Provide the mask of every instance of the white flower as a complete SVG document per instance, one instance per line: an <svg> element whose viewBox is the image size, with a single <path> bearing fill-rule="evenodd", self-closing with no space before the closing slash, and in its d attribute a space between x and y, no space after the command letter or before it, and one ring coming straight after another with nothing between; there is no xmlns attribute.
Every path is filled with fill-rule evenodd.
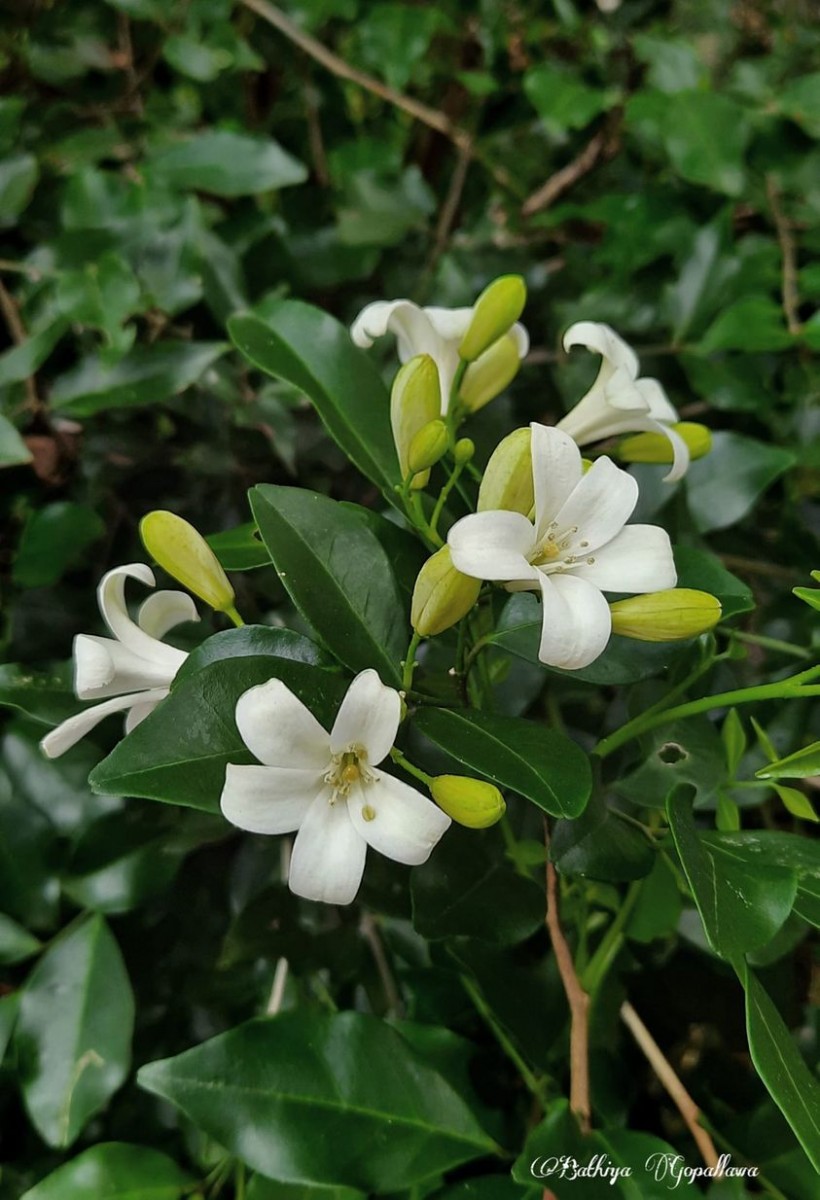
<svg viewBox="0 0 820 1200"><path fill-rule="evenodd" d="M396 335L399 358L402 363L419 354L429 354L438 366L441 391L442 415L447 413L451 388L460 360L458 346L471 323L474 311L472 307L449 309L438 307L420 307L408 300L401 299L394 301L378 301L364 307L351 327L351 337L356 345L366 349L371 347L375 339L390 331ZM516 322L509 331L518 345L519 357L523 358L529 349L529 336L523 325Z"/></svg>
<svg viewBox="0 0 820 1200"><path fill-rule="evenodd" d="M242 739L262 765L229 765L220 803L227 820L243 829L260 834L281 834L298 830L293 846L288 883L292 892L305 898L341 905L351 903L360 887L368 845L393 860L413 866L424 862L450 824L450 819L418 790L375 768L389 754L400 723L400 694L382 684L374 669L362 671L351 683L329 734L284 683L276 679L249 689L237 702L235 720Z"/></svg>
<svg viewBox="0 0 820 1200"><path fill-rule="evenodd" d="M125 733L131 732L168 694L170 685L187 656L185 652L163 643L161 639L172 628L182 622L199 619L194 603L187 594L177 591L160 591L151 596L142 604L135 624L129 615L125 600L125 579L134 578L151 587L156 585L154 574L147 565L136 563L110 570L102 579L98 588L98 601L101 614L113 637L80 634L74 639L75 693L80 700L104 700L61 723L41 741L41 748L48 757L56 758L70 748L109 714L126 710Z"/></svg>
<svg viewBox="0 0 820 1200"><path fill-rule="evenodd" d="M535 499L535 524L519 512L487 511L464 517L451 528L448 538L453 564L460 572L480 579L504 582L509 590L541 590L543 618L539 657L546 664L573 670L587 666L605 650L611 631L611 614L603 591L634 593L652 592L673 587L677 580L669 537L663 529L649 525L626 525L638 499L637 481L603 456L584 474L580 452L572 439L557 429L532 424L532 463Z"/></svg>
<svg viewBox="0 0 820 1200"><path fill-rule="evenodd" d="M635 432L656 432L666 436L671 443L674 457L672 467L665 479L670 482L678 481L685 474L689 464L689 452L684 441L671 427L680 418L657 380L639 377L639 362L633 350L606 324L579 321L568 329L563 340L565 350L581 345L600 354L602 361L597 377L589 391L557 425L581 446L613 436Z"/></svg>

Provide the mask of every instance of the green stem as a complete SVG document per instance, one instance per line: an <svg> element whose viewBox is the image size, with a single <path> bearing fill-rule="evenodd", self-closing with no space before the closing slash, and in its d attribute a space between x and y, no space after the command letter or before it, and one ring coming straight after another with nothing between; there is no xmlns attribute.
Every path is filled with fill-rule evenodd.
<svg viewBox="0 0 820 1200"><path fill-rule="evenodd" d="M236 627L242 627L246 624L234 605L232 605L224 610L223 610Z"/></svg>
<svg viewBox="0 0 820 1200"><path fill-rule="evenodd" d="M426 519L422 508L420 492L412 492L407 508L408 515L413 523L431 545L437 549L444 545L444 541L430 525Z"/></svg>
<svg viewBox="0 0 820 1200"><path fill-rule="evenodd" d="M414 765L394 746L390 752L391 759L400 766L408 773L421 781L429 788L433 782L433 777Z"/></svg>
<svg viewBox="0 0 820 1200"><path fill-rule="evenodd" d="M505 1053L517 1068L525 1085L538 1102L542 1109L546 1109L548 1101L548 1092L544 1081L539 1079L530 1068L497 1020L491 1009L484 999L479 989L467 975L461 975L461 981L474 1006L491 1030Z"/></svg>
<svg viewBox="0 0 820 1200"><path fill-rule="evenodd" d="M246 1192L246 1175L244 1163L240 1162L236 1165L235 1184L235 1200L245 1200Z"/></svg>
<svg viewBox="0 0 820 1200"><path fill-rule="evenodd" d="M454 486L455 486L464 467L464 463L456 463L448 479L445 483L441 490L432 514L429 525L430 531L437 536L437 529L439 520L447 500Z"/></svg>
<svg viewBox="0 0 820 1200"><path fill-rule="evenodd" d="M725 631L730 640L746 643L798 658L808 659L812 657L811 652L804 648L782 640L732 629Z"/></svg>
<svg viewBox="0 0 820 1200"><path fill-rule="evenodd" d="M774 684L760 685L709 696L658 712L643 713L598 743L594 752L601 758L605 758L626 743L648 731L664 724L719 708L773 699L792 699L820 695L820 686L800 686L800 682L804 676L820 673L820 668L813 668L811 672L806 672Z"/></svg>
<svg viewBox="0 0 820 1200"><path fill-rule="evenodd" d="M415 669L417 664L415 655L422 638L420 634L414 631L408 649L406 657L403 663L402 684L402 690L406 692L411 691Z"/></svg>
<svg viewBox="0 0 820 1200"><path fill-rule="evenodd" d="M641 882L636 880L629 887L621 906L591 958L581 980L583 988L590 996L594 997L624 943L623 930L639 894Z"/></svg>

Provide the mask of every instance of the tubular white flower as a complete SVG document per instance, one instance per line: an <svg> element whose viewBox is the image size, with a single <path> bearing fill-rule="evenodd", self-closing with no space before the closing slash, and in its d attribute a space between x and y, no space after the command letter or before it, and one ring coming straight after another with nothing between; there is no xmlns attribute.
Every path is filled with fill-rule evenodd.
<svg viewBox="0 0 820 1200"><path fill-rule="evenodd" d="M371 347L376 339L390 332L396 334L399 359L402 363L419 354L428 354L433 358L438 368L440 380L442 415L447 413L451 387L460 361L458 347L472 320L474 309L470 307L451 309L436 307L423 308L406 299L393 301L378 301L370 304L361 311L351 327L351 337L356 345L366 349ZM518 347L520 359L525 356L529 348L529 336L523 325L517 323L509 330Z"/></svg>
<svg viewBox="0 0 820 1200"><path fill-rule="evenodd" d="M375 670L364 670L352 681L329 734L281 680L273 679L244 693L237 703L235 720L242 739L262 765L228 765L221 800L222 812L231 823L253 833L276 834L296 831L288 882L292 892L308 899L341 905L352 903L360 887L368 845L393 860L409 865L423 864L451 822L449 817L418 790L375 768L389 755L402 717L399 693L382 684Z"/></svg>
<svg viewBox="0 0 820 1200"><path fill-rule="evenodd" d="M673 448L673 464L665 479L671 483L682 478L688 468L690 457L686 443L671 427L680 417L657 380L639 377L639 362L633 350L606 324L591 322L578 322L568 329L563 340L564 349L568 351L574 346L580 345L603 356L599 372L590 390L557 425L581 446L610 437L635 432L657 432L668 438Z"/></svg>
<svg viewBox="0 0 820 1200"><path fill-rule="evenodd" d="M517 512L487 511L464 517L451 528L448 538L453 564L464 575L504 583L508 590L532 590L541 592L543 612L539 659L548 665L577 670L594 661L605 650L611 631L611 615L603 591L632 593L649 592L673 587L677 578L669 537L663 529L649 525L626 525L639 496L636 481L605 457L598 459L585 474L576 442L560 430L536 424L531 425L535 523Z"/></svg>
<svg viewBox="0 0 820 1200"><path fill-rule="evenodd" d="M57 757L70 748L110 713L126 711L125 732L130 732L167 696L171 683L188 654L160 641L168 631L180 623L199 619L193 600L185 592L161 591L149 597L140 608L136 623L129 615L125 600L125 580L133 577L148 586L155 587L155 578L149 566L137 563L113 569L104 576L98 587L98 602L101 614L113 637L80 634L74 639L75 693L79 699L106 701L69 718L42 739L41 748L48 757Z"/></svg>

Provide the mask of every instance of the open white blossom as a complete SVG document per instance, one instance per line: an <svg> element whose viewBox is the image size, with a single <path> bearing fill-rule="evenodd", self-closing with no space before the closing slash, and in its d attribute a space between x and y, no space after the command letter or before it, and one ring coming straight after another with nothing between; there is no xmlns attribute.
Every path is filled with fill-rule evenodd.
<svg viewBox="0 0 820 1200"><path fill-rule="evenodd" d="M473 319L473 307L450 309L439 307L420 307L406 299L391 301L378 301L370 304L361 311L351 327L351 337L356 345L366 349L371 347L375 339L390 331L396 335L399 358L402 363L419 354L428 354L433 358L438 368L441 392L442 416L448 411L451 387L460 362L458 348ZM509 330L517 345L520 359L525 356L529 348L529 336L523 325L517 323Z"/></svg>
<svg viewBox="0 0 820 1200"><path fill-rule="evenodd" d="M389 753L400 725L400 693L382 684L375 670L362 671L351 683L329 734L284 683L275 678L244 693L237 703L235 718L242 740L262 765L228 765L221 803L223 813L235 826L259 834L283 834L298 830L293 847L288 881L291 891L308 899L341 905L352 902L360 886L368 845L387 857L410 866L424 863L450 823L450 819L421 792L376 768Z"/></svg>
<svg viewBox="0 0 820 1200"><path fill-rule="evenodd" d="M578 322L568 329L563 340L565 351L579 344L603 356L599 372L590 390L557 425L581 446L614 436L638 432L657 432L668 438L673 448L673 464L665 479L671 483L682 478L688 468L690 456L685 441L670 427L680 419L657 379L639 378L639 361L633 350L606 324L591 322Z"/></svg>
<svg viewBox="0 0 820 1200"><path fill-rule="evenodd" d="M64 753L111 713L126 711L125 732L130 732L168 695L170 685L187 656L186 652L167 645L161 640L169 630L180 623L199 619L192 597L178 591L162 590L149 597L141 606L136 623L130 618L125 599L125 580L133 577L151 588L156 586L154 574L147 565L137 563L112 569L102 579L98 588L98 602L101 614L113 637L80 634L74 639L75 693L79 699L102 701L63 722L42 739L41 748L48 757L54 758Z"/></svg>
<svg viewBox="0 0 820 1200"><path fill-rule="evenodd" d="M669 537L663 529L649 525L626 525L638 499L637 481L606 457L599 458L585 474L576 442L558 429L532 424L532 464L535 500L535 522L515 511L486 511L467 516L456 522L447 535L454 567L464 574L485 580L504 582L509 590L541 590L543 613L539 659L548 665L577 670L594 661L604 650L611 634L611 614L603 592L643 593L672 588L677 580Z"/></svg>

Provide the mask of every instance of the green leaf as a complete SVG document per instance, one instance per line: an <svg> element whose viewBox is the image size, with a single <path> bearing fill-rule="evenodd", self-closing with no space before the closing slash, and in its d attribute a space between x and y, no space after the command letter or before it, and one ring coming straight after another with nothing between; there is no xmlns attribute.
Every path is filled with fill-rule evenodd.
<svg viewBox="0 0 820 1200"><path fill-rule="evenodd" d="M718 557L705 550L686 546L674 546L673 550L678 576L677 586L710 592L722 603L722 620L753 610L755 606L752 592L748 585L725 568Z"/></svg>
<svg viewBox="0 0 820 1200"><path fill-rule="evenodd" d="M531 721L510 717L499 717L479 712L463 710L454 711L429 707L418 710L412 719L418 729L455 759L503 788L509 788L526 797L545 811L555 816L576 817L583 811L592 791L592 774L588 758L581 748L564 735Z"/></svg>
<svg viewBox="0 0 820 1200"><path fill-rule="evenodd" d="M59 277L56 292L57 306L62 315L69 320L102 331L109 343L127 350L133 338L133 331L123 338L122 323L131 315L142 310L140 285L131 268L118 253L111 251L100 256L98 260L86 263L81 270L66 271Z"/></svg>
<svg viewBox="0 0 820 1200"><path fill-rule="evenodd" d="M769 763L756 771L756 777L761 779L804 778L820 775L820 740L785 757Z"/></svg>
<svg viewBox="0 0 820 1200"><path fill-rule="evenodd" d="M306 166L283 149L276 141L217 129L210 129L194 135L184 141L153 154L149 159L150 167L157 179L174 188L182 190L198 190L225 197L252 195L304 183L308 175Z"/></svg>
<svg viewBox="0 0 820 1200"><path fill-rule="evenodd" d="M703 532L726 528L740 521L752 508L760 495L798 460L791 452L736 433L722 431L714 434L711 454L691 464L687 476L687 492L690 511L698 529Z"/></svg>
<svg viewBox="0 0 820 1200"><path fill-rule="evenodd" d="M404 89L413 76L414 70L424 59L434 34L446 21L444 12L437 7L423 8L408 4L382 3L370 8L355 25L357 46L364 65L374 70L396 89Z"/></svg>
<svg viewBox="0 0 820 1200"><path fill-rule="evenodd" d="M612 882L630 881L644 877L651 871L656 855L646 835L617 816L610 805L597 794L593 794L583 813L577 819L559 821L555 824L551 841L551 858L562 875L577 875Z"/></svg>
<svg viewBox="0 0 820 1200"><path fill-rule="evenodd" d="M332 667L332 662L327 654L306 636L284 628L255 625L247 625L240 628L226 630L213 635L191 652L179 670L172 685L172 690L204 667L221 660L261 656L267 656L315 666Z"/></svg>
<svg viewBox="0 0 820 1200"><path fill-rule="evenodd" d="M270 565L270 556L263 543L254 522L247 523L229 530L210 535L206 539L226 571L242 571L255 569Z"/></svg>
<svg viewBox="0 0 820 1200"><path fill-rule="evenodd" d="M151 1200L176 1200L191 1189L192 1179L171 1158L149 1147L117 1142L109 1142L93 1146L58 1168L25 1194L20 1200L92 1200Z"/></svg>
<svg viewBox="0 0 820 1200"><path fill-rule="evenodd" d="M375 667L384 683L399 685L401 681L401 664L408 646L408 622L390 562L378 539L355 515L337 502L308 490L263 484L250 490L252 512L279 576L297 608L339 660L354 671Z"/></svg>
<svg viewBox="0 0 820 1200"><path fill-rule="evenodd" d="M796 122L811 137L820 138L820 72L815 72L787 81L777 92L776 102L781 112Z"/></svg>
<svg viewBox="0 0 820 1200"><path fill-rule="evenodd" d="M367 1200L364 1194L358 1190L342 1187L321 1188L276 1182L259 1175L254 1175L247 1189L247 1200Z"/></svg>
<svg viewBox="0 0 820 1200"><path fill-rule="evenodd" d="M39 952L42 947L39 940L9 917L0 913L0 966L10 965L26 960Z"/></svg>
<svg viewBox="0 0 820 1200"><path fill-rule="evenodd" d="M6 156L0 164L0 228L14 225L17 218L27 205L39 177L39 168L36 159L30 154L22 153L16 155Z"/></svg>
<svg viewBox="0 0 820 1200"><path fill-rule="evenodd" d="M786 327L781 306L769 297L752 295L740 299L721 312L710 326L697 345L698 352L707 355L726 350L738 350L754 353L782 350L791 344L794 339Z"/></svg>
<svg viewBox="0 0 820 1200"><path fill-rule="evenodd" d="M504 855L503 844L497 830L480 832L452 826L426 864L414 869L411 875L414 926L422 936L435 939L453 936L471 937L498 944L514 944L530 937L544 922L544 890L530 879L517 873Z"/></svg>
<svg viewBox="0 0 820 1200"><path fill-rule="evenodd" d="M12 571L12 578L17 585L24 588L51 587L60 580L67 570L81 560L86 550L105 534L105 524L97 512L89 506L68 501L57 501L31 513L24 527Z"/></svg>
<svg viewBox="0 0 820 1200"><path fill-rule="evenodd" d="M32 461L33 456L25 442L13 424L4 416L0 413L0 468L28 463ZM2 359L0 359L0 372L2 369Z"/></svg>
<svg viewBox="0 0 820 1200"><path fill-rule="evenodd" d="M138 1077L140 1085L174 1103L197 1125L258 1172L283 1182L358 1188L366 1193L402 1190L454 1166L494 1152L496 1147L449 1084L408 1046L401 1036L376 1018L352 1012L328 1016L303 1011L248 1022L181 1055L142 1067Z"/></svg>
<svg viewBox="0 0 820 1200"><path fill-rule="evenodd" d="M128 1074L135 1002L119 949L101 916L94 916L71 926L48 949L32 972L23 992L14 1039L19 1065L19 1076L26 1108L37 1130L50 1147L70 1147L92 1117L103 1109Z"/></svg>
<svg viewBox="0 0 820 1200"><path fill-rule="evenodd" d="M71 667L59 668L49 674L39 674L22 664L0 664L0 706L16 709L35 720L47 726L55 726L78 711L82 706L75 696L71 684Z"/></svg>
<svg viewBox="0 0 820 1200"><path fill-rule="evenodd" d="M352 344L348 331L329 315L301 302L281 301L270 307L264 318L240 313L228 322L228 331L236 347L255 366L275 378L283 379L305 392L317 410L327 430L355 465L395 504L397 500L394 489L402 481L390 426L388 394L371 359Z"/></svg>
<svg viewBox="0 0 820 1200"><path fill-rule="evenodd" d="M30 377L40 368L69 327L69 321L59 317L38 333L30 336L22 343L4 352L0 357L0 386L21 382ZM0 441L0 448L4 444Z"/></svg>
<svg viewBox="0 0 820 1200"><path fill-rule="evenodd" d="M719 93L699 90L678 91L672 104L666 95L646 90L636 94L627 106L627 126L651 143L659 143L665 151L673 167L683 179L734 197L740 195L745 182L745 156L752 130L745 110L733 100Z"/></svg>
<svg viewBox="0 0 820 1200"><path fill-rule="evenodd" d="M0 996L0 1065L2 1065L12 1037L18 1013L21 993L16 991Z"/></svg>
<svg viewBox="0 0 820 1200"><path fill-rule="evenodd" d="M328 729L345 689L342 681L318 667L270 654L257 654L217 660L179 680L168 698L114 749L89 775L90 785L98 792L140 797L217 812L227 763L248 764L255 762L236 729L234 715L237 701L245 691L272 678L282 679Z"/></svg>
<svg viewBox="0 0 820 1200"><path fill-rule="evenodd" d="M787 810L795 817L815 822L819 819L808 796L797 788L774 784L774 789Z"/></svg>
<svg viewBox="0 0 820 1200"><path fill-rule="evenodd" d="M181 74L198 82L206 83L214 80L233 63L233 54L222 48L205 44L198 38L182 35L174 35L164 40L162 53L166 61Z"/></svg>
<svg viewBox="0 0 820 1200"><path fill-rule="evenodd" d="M747 739L743 724L736 708L732 708L728 713L721 728L721 739L725 749L728 777L734 779L747 746Z"/></svg>
<svg viewBox="0 0 820 1200"><path fill-rule="evenodd" d="M754 1065L815 1168L820 1172L820 1086L800 1054L777 1008L753 972L744 964L738 970L746 991L746 1016L749 1047Z"/></svg>
<svg viewBox="0 0 820 1200"><path fill-rule="evenodd" d="M138 347L112 366L98 356L87 357L55 381L51 394L51 405L67 415L78 417L88 417L111 409L136 408L163 403L198 381L208 368L228 350L226 343L169 342Z"/></svg>
<svg viewBox="0 0 820 1200"><path fill-rule="evenodd" d="M620 94L614 89L603 90L591 87L571 71L552 62L540 62L527 71L523 80L524 92L548 129L556 134L569 130L583 129L594 118L617 102Z"/></svg>
<svg viewBox="0 0 820 1200"><path fill-rule="evenodd" d="M667 815L677 850L710 945L717 954L732 961L748 951L762 947L771 940L786 920L793 906L797 890L797 875L794 870L768 862L758 864L753 871L746 860L732 851L731 843L707 841L700 837L695 825L688 790L682 787L671 794L667 803Z"/></svg>
<svg viewBox="0 0 820 1200"><path fill-rule="evenodd" d="M671 937L675 933L683 907L683 901L676 877L666 858L660 854L655 854L655 860L651 871L644 879L627 923L626 932L628 938L643 943L648 943L656 939Z"/></svg>

